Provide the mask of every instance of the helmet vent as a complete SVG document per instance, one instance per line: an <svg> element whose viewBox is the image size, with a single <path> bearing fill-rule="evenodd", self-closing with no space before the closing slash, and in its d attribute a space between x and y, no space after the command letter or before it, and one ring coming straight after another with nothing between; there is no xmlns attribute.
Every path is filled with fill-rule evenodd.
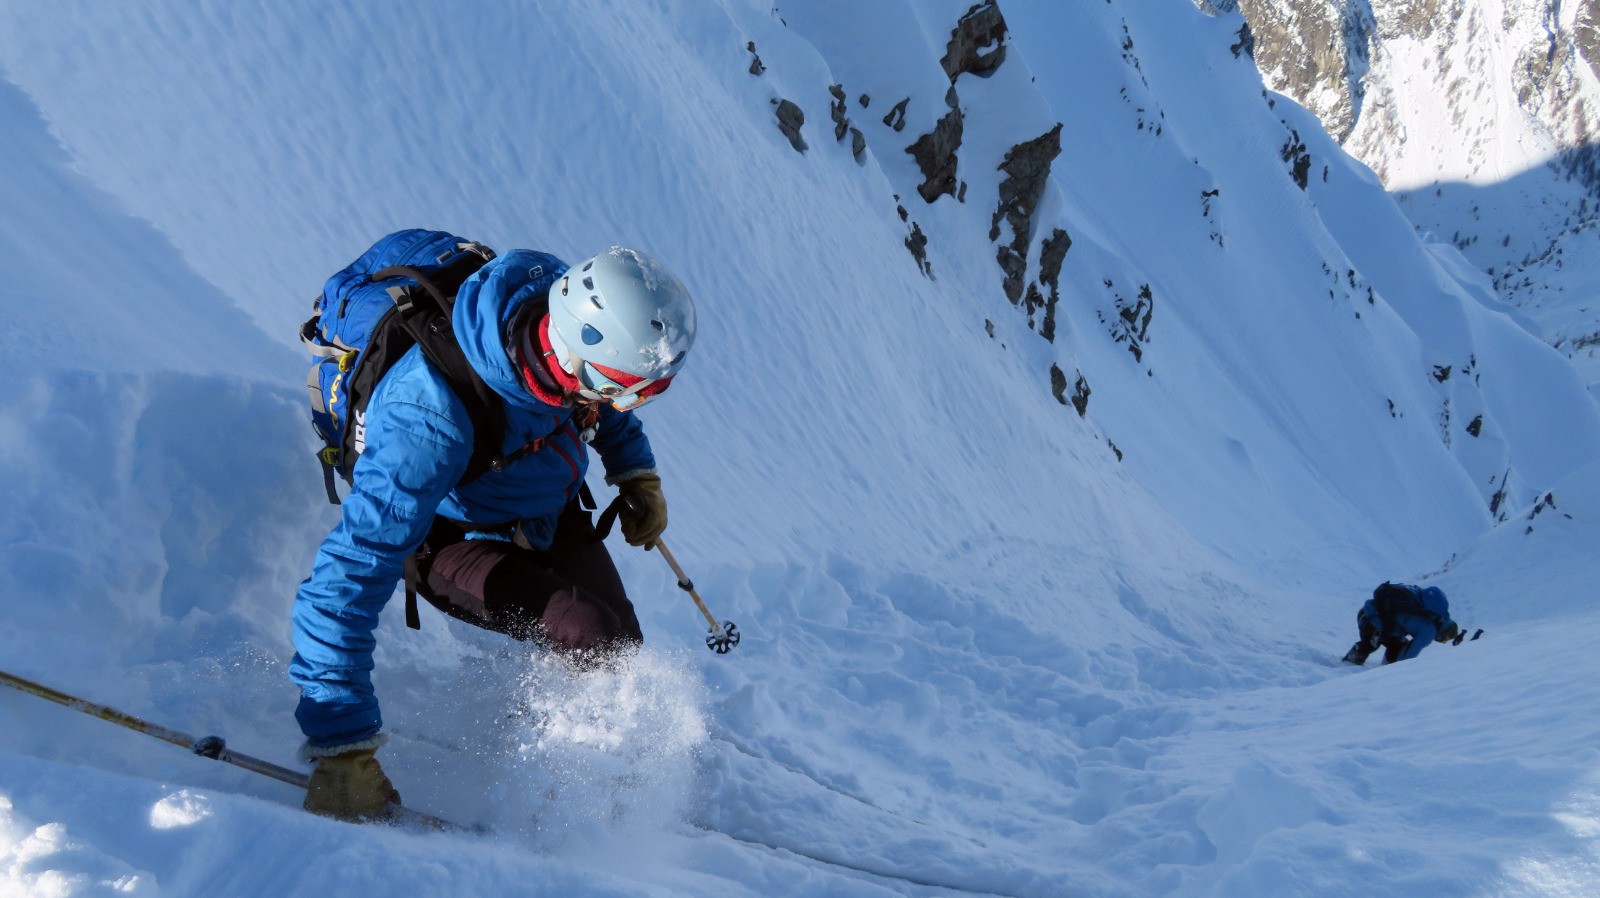
<svg viewBox="0 0 1600 898"><path fill-rule="evenodd" d="M669 364L669 366L676 366L683 360L687 353L686 349L685 351L680 351L672 360Z"/></svg>
<svg viewBox="0 0 1600 898"><path fill-rule="evenodd" d="M657 319L652 319L650 323L656 330L664 332L666 328L663 322Z"/></svg>
<svg viewBox="0 0 1600 898"><path fill-rule="evenodd" d="M586 276L583 280L583 284L586 290L595 291L594 281L592 277Z"/></svg>
<svg viewBox="0 0 1600 898"><path fill-rule="evenodd" d="M586 272L592 269L594 262L593 258L583 266L582 271Z"/></svg>
<svg viewBox="0 0 1600 898"><path fill-rule="evenodd" d="M604 339L603 335L595 328L591 325L585 324L581 332L581 338L586 345L595 345L601 343Z"/></svg>
<svg viewBox="0 0 1600 898"><path fill-rule="evenodd" d="M604 310L605 306L598 295L594 294L589 297L590 301L596 309Z"/></svg>

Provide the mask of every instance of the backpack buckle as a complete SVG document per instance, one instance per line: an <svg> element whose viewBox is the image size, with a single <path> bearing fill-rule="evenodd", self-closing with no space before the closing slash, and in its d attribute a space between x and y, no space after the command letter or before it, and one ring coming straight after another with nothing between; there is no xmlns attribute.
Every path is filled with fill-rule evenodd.
<svg viewBox="0 0 1600 898"><path fill-rule="evenodd" d="M395 286L386 289L389 295L399 309L403 312L408 312L411 308L413 304L413 295L411 286Z"/></svg>
<svg viewBox="0 0 1600 898"><path fill-rule="evenodd" d="M471 252L478 255L486 261L493 261L496 257L495 252L490 248L482 244L475 241L465 241L456 245L456 252ZM449 254L443 254L440 259L441 264L445 261L443 255Z"/></svg>

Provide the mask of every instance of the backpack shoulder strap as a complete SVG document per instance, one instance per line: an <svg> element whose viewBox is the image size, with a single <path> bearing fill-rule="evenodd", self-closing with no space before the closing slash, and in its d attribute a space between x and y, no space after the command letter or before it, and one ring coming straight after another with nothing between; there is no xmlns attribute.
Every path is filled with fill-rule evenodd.
<svg viewBox="0 0 1600 898"><path fill-rule="evenodd" d="M408 265L387 267L371 275L374 282L402 277L414 280L421 289L401 285L389 289L401 313L403 326L463 403L475 430L472 455L459 484L467 483L506 464L501 454L505 431L504 403L472 366L456 339L451 318L456 294L463 282L495 256L492 251L477 244L462 244L452 258L430 273Z"/></svg>
<svg viewBox="0 0 1600 898"><path fill-rule="evenodd" d="M418 337L417 342L426 357L440 372L465 407L474 429L472 456L459 483L464 485L492 470L500 470L505 463L501 450L505 434L505 413L503 401L473 368L457 342L448 318L436 317L426 324L427 334Z"/></svg>

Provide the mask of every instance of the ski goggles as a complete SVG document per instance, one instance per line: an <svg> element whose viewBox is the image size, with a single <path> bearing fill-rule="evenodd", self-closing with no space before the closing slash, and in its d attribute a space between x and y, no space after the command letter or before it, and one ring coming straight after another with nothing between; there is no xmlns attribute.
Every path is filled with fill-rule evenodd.
<svg viewBox="0 0 1600 898"><path fill-rule="evenodd" d="M578 380L577 393L584 398L593 401L609 401L619 412L638 408L667 389L672 380L672 376L656 379L645 378L594 363L580 360L574 375Z"/></svg>

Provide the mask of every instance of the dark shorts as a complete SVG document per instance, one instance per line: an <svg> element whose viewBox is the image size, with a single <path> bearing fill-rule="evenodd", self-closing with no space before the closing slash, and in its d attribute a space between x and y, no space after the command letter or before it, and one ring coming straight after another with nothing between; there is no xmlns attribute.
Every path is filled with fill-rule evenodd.
<svg viewBox="0 0 1600 898"><path fill-rule="evenodd" d="M574 501L562 512L551 547L541 552L502 540L468 539L459 524L440 517L414 557L417 592L438 610L458 619L523 640L539 640L556 649L577 652L632 647L642 642L642 633L632 605L604 543L596 540L591 515Z"/></svg>

